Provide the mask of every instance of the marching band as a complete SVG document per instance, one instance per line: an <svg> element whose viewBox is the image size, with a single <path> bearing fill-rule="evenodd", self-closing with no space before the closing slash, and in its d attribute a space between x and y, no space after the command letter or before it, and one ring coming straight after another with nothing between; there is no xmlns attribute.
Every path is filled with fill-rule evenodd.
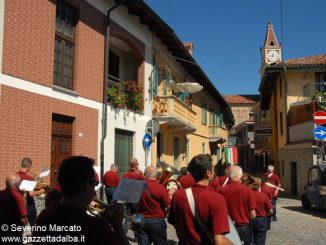
<svg viewBox="0 0 326 245"><path fill-rule="evenodd" d="M158 245L167 243L167 225L165 219L175 227L180 244L253 244L260 245L265 244L266 234L270 226L270 221L276 221L276 202L279 190L283 191L278 177L273 171L273 166L268 166L268 171L260 178L242 172L241 166L233 165L227 165L224 176L218 177L213 170L213 165L209 156L200 154L194 157L187 166L187 174L181 175L179 171L166 163L160 163L160 172L155 166L148 166L143 173L139 168L138 160L133 157L129 162L130 169L121 177L146 182L145 188L142 192L138 205L125 203L124 208L124 215L119 218L106 218L100 222L108 222L111 231L110 235L116 237L116 244L127 244L126 235L129 228L133 227L135 238L139 245L152 244ZM94 224L94 220L81 214L88 209L90 215L95 217L112 216L112 210L116 209L117 201L112 199L120 181L120 176L116 165L112 164L110 170L103 175L103 184L105 189L107 204L97 199L93 192L93 202L90 193L84 189L86 175L73 178L62 177L54 189L49 190L48 186L41 179L35 179L43 184L33 191L26 192L19 190L19 185L22 180L35 180L29 173L32 167L32 161L28 158L24 158L21 163L21 170L16 174L7 175L6 190L0 192L1 210L8 210L5 222L25 226L28 222L30 226L43 224L47 225L51 222L58 222L63 224L67 221L70 226L74 222L84 225L85 220L89 220L90 224ZM46 194L46 207L37 218L34 197ZM66 165L73 164L77 166L79 161L88 167L88 157L72 157L63 161ZM86 238L90 241L97 241L102 236L96 237L97 230L92 232L88 232ZM58 177L73 174L63 167L59 171ZM70 217L74 212L80 216L72 216L70 221L64 220L64 216ZM96 178L94 168L90 178ZM62 207L67 208L63 213ZM72 211L67 215L66 210ZM105 235L105 239L112 239ZM99 229L103 231L107 229Z"/></svg>

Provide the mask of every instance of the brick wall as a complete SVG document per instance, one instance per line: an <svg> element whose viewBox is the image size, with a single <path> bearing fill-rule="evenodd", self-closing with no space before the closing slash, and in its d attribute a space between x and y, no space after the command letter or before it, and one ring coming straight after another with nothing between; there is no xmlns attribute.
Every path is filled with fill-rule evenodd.
<svg viewBox="0 0 326 245"><path fill-rule="evenodd" d="M6 174L19 171L20 162L23 157L30 157L33 161L34 169L37 173L44 165L50 167L51 155L51 139L52 113L56 113L73 117L75 117L73 128L73 143L72 154L76 155L83 154L95 159L98 163L98 112L97 110L58 100L2 85L0 88L1 93L0 114L0 188L4 187L4 179ZM78 137L81 131L83 137Z"/></svg>
<svg viewBox="0 0 326 245"><path fill-rule="evenodd" d="M55 13L56 7L54 1L34 0L25 1L17 0L5 1L4 39L3 50L3 73L50 87L53 85L54 39L55 41ZM79 20L75 29L74 72L74 90L78 92L80 96L97 101L102 101L104 61L105 23L107 17L85 0L70 0L71 5L75 7L78 11ZM138 59L138 81L143 88L144 80L144 69L145 45L131 34L112 21L112 26L111 35L121 38L124 41L133 49Z"/></svg>

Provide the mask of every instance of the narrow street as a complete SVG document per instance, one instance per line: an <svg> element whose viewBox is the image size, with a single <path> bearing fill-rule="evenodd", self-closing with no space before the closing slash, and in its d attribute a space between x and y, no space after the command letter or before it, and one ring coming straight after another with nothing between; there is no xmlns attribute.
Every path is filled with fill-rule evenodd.
<svg viewBox="0 0 326 245"><path fill-rule="evenodd" d="M309 211L303 210L301 206L301 201L290 197L291 198L280 198L277 203L278 207L277 211L278 221L276 222L272 222L272 226L267 235L266 245L320 245L325 244L326 238L326 210L314 207ZM168 245L177 244L178 240L174 228L168 224ZM129 232L128 237L133 239L133 234ZM131 239L130 244L138 244Z"/></svg>

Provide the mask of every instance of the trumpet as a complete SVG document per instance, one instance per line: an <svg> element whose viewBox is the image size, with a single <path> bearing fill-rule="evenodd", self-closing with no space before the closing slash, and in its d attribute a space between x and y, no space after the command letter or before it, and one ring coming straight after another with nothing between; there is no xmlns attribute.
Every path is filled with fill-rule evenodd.
<svg viewBox="0 0 326 245"><path fill-rule="evenodd" d="M45 191L45 192L39 195L38 198L45 200L47 192L49 191L50 186L48 184L44 183L43 177L42 179L38 174L34 174L36 175L33 175L34 180L37 182L36 187L35 185L34 191L39 191L37 190L44 189Z"/></svg>
<svg viewBox="0 0 326 245"><path fill-rule="evenodd" d="M94 216L100 217L104 217L103 216L107 209L112 208L112 205L104 203L97 199L93 199L90 203L87 208L90 214ZM131 227L130 229L134 231L137 231L143 228L144 224L144 218L141 213L136 213L130 216L126 214L124 214L124 219L129 220L127 221L131 222Z"/></svg>

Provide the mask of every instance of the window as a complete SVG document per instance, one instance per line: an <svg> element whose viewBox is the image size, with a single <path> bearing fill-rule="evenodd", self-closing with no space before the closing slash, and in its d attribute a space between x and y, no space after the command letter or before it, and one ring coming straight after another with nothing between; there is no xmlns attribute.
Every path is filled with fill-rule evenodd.
<svg viewBox="0 0 326 245"><path fill-rule="evenodd" d="M206 125L207 123L207 105L203 103L202 104L202 109L201 107L202 115L202 124Z"/></svg>
<svg viewBox="0 0 326 245"><path fill-rule="evenodd" d="M56 12L56 26L55 39L54 62L54 84L69 89L73 89L73 63L74 55L75 37L74 33L76 22L76 14L74 9L65 3L61 1L57 1Z"/></svg>
<svg viewBox="0 0 326 245"><path fill-rule="evenodd" d="M326 88L325 84L326 80L326 73L324 72L316 72L315 76L316 78L316 90L320 92L326 92Z"/></svg>
<svg viewBox="0 0 326 245"><path fill-rule="evenodd" d="M222 127L223 127L223 116L222 112L219 116L219 126Z"/></svg>
<svg viewBox="0 0 326 245"><path fill-rule="evenodd" d="M280 123L280 132L282 136L283 134L283 113L281 112L279 113Z"/></svg>
<svg viewBox="0 0 326 245"><path fill-rule="evenodd" d="M109 75L113 77L117 79L113 79L114 80L119 79L119 56L115 54L111 49L109 52ZM118 81L119 80L115 81L118 82Z"/></svg>
<svg viewBox="0 0 326 245"><path fill-rule="evenodd" d="M205 145L204 141L202 144L202 154L206 154Z"/></svg>

